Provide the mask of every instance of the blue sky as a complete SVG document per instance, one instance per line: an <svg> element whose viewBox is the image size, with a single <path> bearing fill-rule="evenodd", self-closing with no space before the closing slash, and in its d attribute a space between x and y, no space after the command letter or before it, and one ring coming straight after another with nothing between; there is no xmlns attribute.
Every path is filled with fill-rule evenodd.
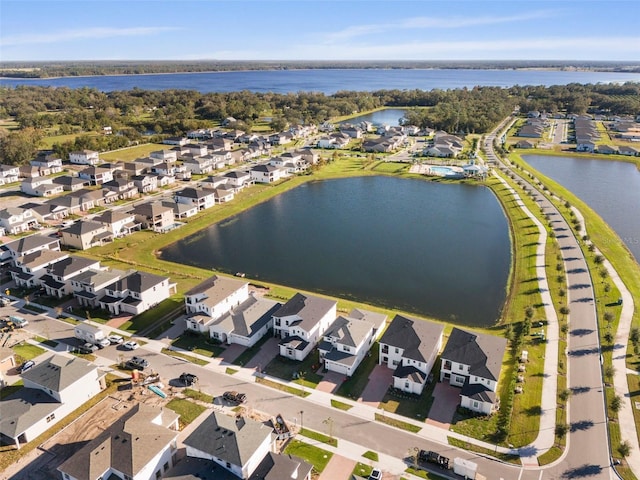
<svg viewBox="0 0 640 480"><path fill-rule="evenodd" d="M562 0L552 2L520 0L498 1L470 0L466 1L284 0L185 0L94 0L70 1L0 0L0 61L95 60L481 60L501 59L564 60L640 60L640 1Z"/></svg>

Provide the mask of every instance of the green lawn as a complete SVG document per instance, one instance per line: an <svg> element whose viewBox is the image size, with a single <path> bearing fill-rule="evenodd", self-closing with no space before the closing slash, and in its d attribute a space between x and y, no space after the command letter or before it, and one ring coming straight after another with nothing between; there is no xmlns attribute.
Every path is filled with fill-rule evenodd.
<svg viewBox="0 0 640 480"><path fill-rule="evenodd" d="M310 391L304 391L300 389L269 380L262 378L258 377L255 379L256 383L261 383L270 387L276 389L298 396L302 397L306 397L310 395Z"/></svg>
<svg viewBox="0 0 640 480"><path fill-rule="evenodd" d="M375 413L375 420L388 425L408 431L414 433L421 431L421 427L389 417L383 414Z"/></svg>
<svg viewBox="0 0 640 480"><path fill-rule="evenodd" d="M304 428L300 429L300 434L308 438L310 438L319 442L328 444L334 447L338 447L338 441L335 437L331 437L322 433Z"/></svg>
<svg viewBox="0 0 640 480"><path fill-rule="evenodd" d="M362 455L363 457L373 461L376 462L380 461L379 460L379 455L377 452L371 451L367 451Z"/></svg>
<svg viewBox="0 0 640 480"><path fill-rule="evenodd" d="M235 365L242 366L246 364L250 361L253 357L270 338L273 338L269 335L266 335L261 339L252 347L245 349L232 363Z"/></svg>
<svg viewBox="0 0 640 480"><path fill-rule="evenodd" d="M21 389L22 389L24 385L22 378L12 385L7 386L1 389L0 390L0 400L1 400L15 393Z"/></svg>
<svg viewBox="0 0 640 480"><path fill-rule="evenodd" d="M368 477L373 469L374 468L370 466L360 462L358 462L352 471L352 475L357 475L365 478L369 478Z"/></svg>
<svg viewBox="0 0 640 480"><path fill-rule="evenodd" d="M274 357L272 361L263 369L266 374L288 381L292 381L306 387L314 389L322 379L322 376L314 372L320 367L318 350L313 350L302 362L279 356Z"/></svg>
<svg viewBox="0 0 640 480"><path fill-rule="evenodd" d="M133 317L119 328L134 333L144 331L157 323L169 326L171 321L180 316L184 310L184 305L182 296L174 295L153 308ZM155 335L150 335L152 339Z"/></svg>
<svg viewBox="0 0 640 480"><path fill-rule="evenodd" d="M185 388L182 392L184 395L195 400L207 403L213 403L215 397L190 388Z"/></svg>
<svg viewBox="0 0 640 480"><path fill-rule="evenodd" d="M48 351L38 346L27 343L21 343L12 347L16 357L16 362L19 364L23 363L24 361L33 359Z"/></svg>
<svg viewBox="0 0 640 480"><path fill-rule="evenodd" d="M206 410L206 408L191 401L184 399L173 399L166 404L166 407L172 410L180 415L180 421L184 426L189 424L195 420L200 414Z"/></svg>
<svg viewBox="0 0 640 480"><path fill-rule="evenodd" d="M100 154L100 158L105 161L123 160L124 161L132 161L136 159L148 156L151 152L170 148L169 145L148 143L146 144L140 145L116 150L116 151L105 152Z"/></svg>
<svg viewBox="0 0 640 480"><path fill-rule="evenodd" d="M331 399L331 406L338 409L345 411L351 410L352 406L352 405L333 399Z"/></svg>
<svg viewBox="0 0 640 480"><path fill-rule="evenodd" d="M348 398L356 400L360 397L369 380L369 377L372 371L378 363L379 353L379 343L375 341L370 350L371 355L365 356L364 358L352 376L346 379L337 389L336 394Z"/></svg>
<svg viewBox="0 0 640 480"><path fill-rule="evenodd" d="M224 351L224 347L218 342L216 342L209 338L203 335L194 334L188 332L182 333L182 335L172 342L172 346L186 350L189 350L201 355L209 357L217 357Z"/></svg>
<svg viewBox="0 0 640 480"><path fill-rule="evenodd" d="M165 354L176 358L180 358L188 361L197 365L203 366L208 364L208 362L199 358L180 352L178 352L165 348L160 351Z"/></svg>
<svg viewBox="0 0 640 480"><path fill-rule="evenodd" d="M293 455L301 458L312 465L317 473L321 473L325 468L331 458L333 453L297 440L291 440L287 445L283 452L286 454Z"/></svg>

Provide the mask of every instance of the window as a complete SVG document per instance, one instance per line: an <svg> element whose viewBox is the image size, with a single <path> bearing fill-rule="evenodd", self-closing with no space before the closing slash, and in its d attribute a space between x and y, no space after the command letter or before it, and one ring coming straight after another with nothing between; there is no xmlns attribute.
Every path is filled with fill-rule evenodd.
<svg viewBox="0 0 640 480"><path fill-rule="evenodd" d="M52 414L46 417L46 421L49 422L50 422L55 419L55 415L53 412Z"/></svg>
<svg viewBox="0 0 640 480"><path fill-rule="evenodd" d="M443 367L446 370L451 370L451 366L452 366L450 361L446 360Z"/></svg>
<svg viewBox="0 0 640 480"><path fill-rule="evenodd" d="M479 409L479 402L475 401L473 403L473 407L477 409L478 407Z"/></svg>
<svg viewBox="0 0 640 480"><path fill-rule="evenodd" d="M400 349L396 347L395 349L395 353L400 353Z"/></svg>
<svg viewBox="0 0 640 480"><path fill-rule="evenodd" d="M459 370L463 370L463 365L459 364L461 365L458 365Z"/></svg>
<svg viewBox="0 0 640 480"><path fill-rule="evenodd" d="M157 472L156 470L155 477L156 479L160 479L161 477L161 472L159 469Z"/></svg>

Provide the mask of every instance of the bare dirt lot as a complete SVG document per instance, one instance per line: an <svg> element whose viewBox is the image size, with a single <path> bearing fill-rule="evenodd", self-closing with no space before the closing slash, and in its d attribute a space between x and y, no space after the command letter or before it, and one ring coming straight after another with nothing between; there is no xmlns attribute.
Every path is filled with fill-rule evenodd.
<svg viewBox="0 0 640 480"><path fill-rule="evenodd" d="M83 446L89 442L137 403L143 403L154 406L160 406L165 404L167 400L160 397L143 387L130 388L130 382L123 382L120 390L106 398L59 433L41 445L18 463L6 471L0 474L0 480L14 479L47 480L61 478L56 468Z"/></svg>

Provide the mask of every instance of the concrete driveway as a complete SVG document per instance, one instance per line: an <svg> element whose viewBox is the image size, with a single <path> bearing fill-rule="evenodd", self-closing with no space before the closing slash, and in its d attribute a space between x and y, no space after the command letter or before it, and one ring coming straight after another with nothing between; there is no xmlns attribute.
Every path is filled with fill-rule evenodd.
<svg viewBox="0 0 640 480"><path fill-rule="evenodd" d="M383 400L388 388L392 385L393 379L393 371L384 365L377 365L370 374L368 383L358 400L366 404L377 408L379 403Z"/></svg>
<svg viewBox="0 0 640 480"><path fill-rule="evenodd" d="M448 430L457 407L460 402L460 393L461 389L453 386L446 382L440 382L436 384L433 394L434 401L429 412L426 422L435 426Z"/></svg>
<svg viewBox="0 0 640 480"><path fill-rule="evenodd" d="M222 353L218 357L221 361L223 363L231 364L240 354L246 350L246 347L238 344L231 344L226 347Z"/></svg>
<svg viewBox="0 0 640 480"><path fill-rule="evenodd" d="M256 354L244 367L249 368L255 368L264 369L269 363L274 358L279 354L279 343L281 339L273 337L267 340Z"/></svg>
<svg viewBox="0 0 640 480"><path fill-rule="evenodd" d="M355 467L356 463L355 461L337 454L334 454L319 477L319 480L349 480L352 472Z"/></svg>
<svg viewBox="0 0 640 480"><path fill-rule="evenodd" d="M339 385L343 382L346 377L344 374L340 374L336 372L329 371L323 375L323 379L319 382L316 388L317 391L321 391L329 393L334 393L338 389Z"/></svg>

